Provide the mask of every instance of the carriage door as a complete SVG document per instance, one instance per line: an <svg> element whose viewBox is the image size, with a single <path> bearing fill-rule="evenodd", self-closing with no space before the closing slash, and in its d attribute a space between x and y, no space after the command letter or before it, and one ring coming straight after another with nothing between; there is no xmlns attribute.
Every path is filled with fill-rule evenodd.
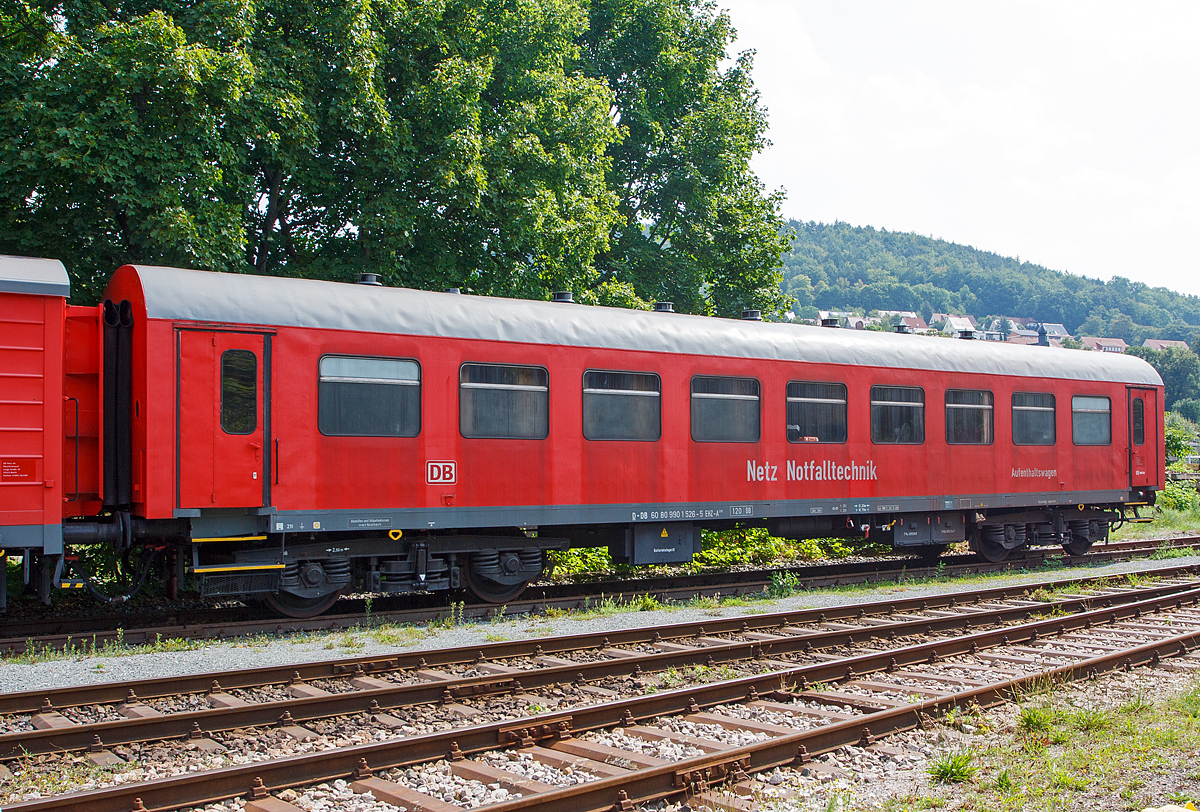
<svg viewBox="0 0 1200 812"><path fill-rule="evenodd" d="M179 330L178 335L178 441L178 499L180 508L256 507L268 504L269 467L264 451L269 430L266 422L269 380L269 338L261 334L188 330Z"/></svg>
<svg viewBox="0 0 1200 812"><path fill-rule="evenodd" d="M1130 482L1131 487L1154 485L1158 484L1158 473L1160 469L1159 452L1161 442L1158 435L1160 410L1157 401L1157 390L1129 388L1128 393L1129 402Z"/></svg>

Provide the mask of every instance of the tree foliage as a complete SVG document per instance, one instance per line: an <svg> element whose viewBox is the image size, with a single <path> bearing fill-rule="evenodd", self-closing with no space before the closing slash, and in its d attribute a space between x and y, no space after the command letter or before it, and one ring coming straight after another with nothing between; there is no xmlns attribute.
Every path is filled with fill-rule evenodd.
<svg viewBox="0 0 1200 812"><path fill-rule="evenodd" d="M645 300L672 300L680 310L732 315L750 307L773 312L786 305L779 288L778 257L789 245L778 210L783 194L765 195L761 182L750 168L750 157L765 146L766 118L751 80L752 52L742 52L727 69L720 68L735 35L728 15L715 13L712 3L695 0L591 0L589 28L583 38L583 61L589 74L602 78L614 92L612 115L620 124L624 138L610 147L610 186L619 197L619 216L610 233L609 247L597 258L603 277L629 284Z"/></svg>
<svg viewBox="0 0 1200 812"><path fill-rule="evenodd" d="M1194 423L1200 423L1200 398L1193 397L1176 400L1173 406L1173 410L1184 418Z"/></svg>
<svg viewBox="0 0 1200 812"><path fill-rule="evenodd" d="M340 5L308 0L137 0L114 5L93 0L2 0L0 66L0 252L61 257L72 273L77 300L93 300L111 270L125 261L349 280L360 270L380 272L390 284L539 298L561 288L582 291L584 300L634 306L669 292L686 309L713 312L778 305L779 197L765 195L747 163L761 145L765 119L749 76L749 55L721 70L733 33L726 17L690 0L631 0L588 6L581 0L354 0Z"/></svg>
<svg viewBox="0 0 1200 812"><path fill-rule="evenodd" d="M1177 460L1182 460L1195 453L1194 446L1198 439L1198 428L1195 422L1186 416L1174 411L1166 413L1165 438L1165 452L1167 457Z"/></svg>
<svg viewBox="0 0 1200 812"><path fill-rule="evenodd" d="M980 318L990 315L1020 316L1065 325L1070 332L1122 338L1138 345L1147 337L1187 340L1192 347L1200 346L1200 297L1185 295L1116 277L1106 282L1047 269L1039 265L924 236L849 225L791 222L796 235L792 248L783 258L784 287L800 307L914 310L928 319L933 312L970 314Z"/></svg>
<svg viewBox="0 0 1200 812"><path fill-rule="evenodd" d="M1200 359L1195 352L1179 347L1169 347L1163 350L1155 350L1143 347L1129 347L1125 353L1139 357L1151 364L1163 379L1165 391L1165 410L1172 410L1180 400L1200 398Z"/></svg>

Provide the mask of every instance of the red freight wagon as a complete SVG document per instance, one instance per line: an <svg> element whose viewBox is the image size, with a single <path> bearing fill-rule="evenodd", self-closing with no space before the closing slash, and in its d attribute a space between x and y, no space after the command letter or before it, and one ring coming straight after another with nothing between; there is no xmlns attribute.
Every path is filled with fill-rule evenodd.
<svg viewBox="0 0 1200 812"><path fill-rule="evenodd" d="M75 366L77 382L93 381L91 397L79 396L85 416L82 459L95 471L63 531L67 543L154 544L191 567L205 593L263 597L289 615L320 612L351 584L385 592L467 588L486 600L507 601L544 570L547 549L607 545L617 559L642 564L690 560L703 529L752 524L794 538L868 534L929 556L962 539L994 561L1029 543L1057 543L1082 553L1132 506L1152 502L1163 475L1162 381L1150 366L1131 356L777 324L292 279L128 266L115 272L100 308L79 309L81 353L68 327L66 354L100 360Z"/></svg>
<svg viewBox="0 0 1200 812"><path fill-rule="evenodd" d="M34 550L47 561L62 554L63 444L63 333L65 300L69 293L69 281L63 265L57 261L0 256L0 552L0 564L6 565L7 554L23 555L27 580ZM6 578L0 578L0 607L2 603ZM47 572L44 581L48 590L51 573Z"/></svg>

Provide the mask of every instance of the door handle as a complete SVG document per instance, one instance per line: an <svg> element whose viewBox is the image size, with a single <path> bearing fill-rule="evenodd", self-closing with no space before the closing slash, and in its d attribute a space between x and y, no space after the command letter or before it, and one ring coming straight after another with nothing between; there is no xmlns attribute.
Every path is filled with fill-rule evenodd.
<svg viewBox="0 0 1200 812"><path fill-rule="evenodd" d="M261 450L262 446L262 442L249 441L249 445L254 448Z"/></svg>

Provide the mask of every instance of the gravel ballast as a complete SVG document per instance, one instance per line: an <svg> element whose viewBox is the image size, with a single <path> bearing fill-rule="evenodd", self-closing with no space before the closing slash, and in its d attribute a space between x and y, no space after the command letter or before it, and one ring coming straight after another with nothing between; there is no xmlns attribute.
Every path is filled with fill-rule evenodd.
<svg viewBox="0 0 1200 812"><path fill-rule="evenodd" d="M379 643L368 629L267 639L212 641L197 649L114 656L79 656L37 663L7 662L0 664L0 692L17 692L271 666L365 655L479 645L492 641L560 636L632 628L658 627L674 623L699 622L715 617L727 617L857 604L883 600L957 593L985 587L1026 584L1076 577L1114 576L1132 572L1152 574L1154 569L1200 563L1200 555L1163 562L1132 561L1105 565L907 586L892 583L844 591L816 591L778 600L754 602L748 606L690 607L650 611L631 611L576 617L569 614L558 618L519 617L499 622L470 623L451 628L427 630L416 642L400 645Z"/></svg>

